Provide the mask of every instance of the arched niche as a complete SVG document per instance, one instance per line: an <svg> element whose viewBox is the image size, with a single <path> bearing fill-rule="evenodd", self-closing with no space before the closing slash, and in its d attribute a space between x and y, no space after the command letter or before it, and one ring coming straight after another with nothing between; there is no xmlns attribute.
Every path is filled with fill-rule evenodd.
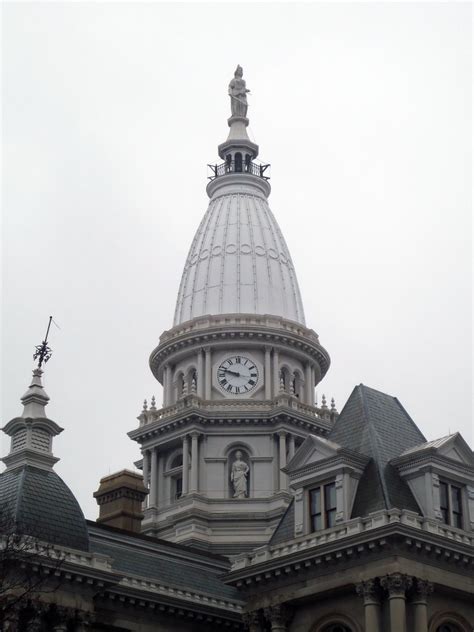
<svg viewBox="0 0 474 632"><path fill-rule="evenodd" d="M239 442L228 446L225 454L226 460L227 497L237 500L243 500L253 496L253 471L251 458L252 452L251 447L243 443ZM240 452L240 459L238 455Z"/></svg>

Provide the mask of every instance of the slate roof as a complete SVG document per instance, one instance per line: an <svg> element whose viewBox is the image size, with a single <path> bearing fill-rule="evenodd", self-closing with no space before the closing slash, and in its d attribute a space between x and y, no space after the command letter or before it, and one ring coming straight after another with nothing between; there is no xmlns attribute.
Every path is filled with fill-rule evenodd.
<svg viewBox="0 0 474 632"><path fill-rule="evenodd" d="M50 543L85 551L89 550L89 539L85 519L81 509L72 492L58 475L53 470L44 470L31 466L23 466L0 474L0 503L1 529L32 536Z"/></svg>
<svg viewBox="0 0 474 632"><path fill-rule="evenodd" d="M286 510L275 530L269 542L269 546L276 545L294 538L295 527L294 506L294 500L292 500Z"/></svg>
<svg viewBox="0 0 474 632"><path fill-rule="evenodd" d="M233 587L225 585L220 579L229 568L229 562L225 559L227 569L223 569L223 558L199 552L189 547L178 546L159 539L125 532L119 529L107 528L101 537L102 526L94 524L90 531L90 545L91 551L110 556L112 560L112 568L117 572L158 581L169 587L175 587L180 590L186 589L218 598L229 599L241 601L238 591ZM106 532L112 533L111 538Z"/></svg>
<svg viewBox="0 0 474 632"><path fill-rule="evenodd" d="M405 451L427 441L400 403L397 398L360 384L355 387L329 435L330 439L345 447L372 458L360 480L353 508L352 517L363 516L373 511L395 508L412 510L421 513L417 503L405 481L403 481L394 467L390 464L390 460L400 455Z"/></svg>
<svg viewBox="0 0 474 632"><path fill-rule="evenodd" d="M448 435L425 443L419 444L404 451L402 455L410 454L421 451L426 450L433 448L437 449L441 447L450 441L454 437L460 433L456 433L454 434Z"/></svg>

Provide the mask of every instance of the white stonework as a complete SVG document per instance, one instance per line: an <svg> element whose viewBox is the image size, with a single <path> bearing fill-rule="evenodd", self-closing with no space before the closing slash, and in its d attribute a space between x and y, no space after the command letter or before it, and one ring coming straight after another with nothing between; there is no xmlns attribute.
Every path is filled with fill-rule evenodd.
<svg viewBox="0 0 474 632"><path fill-rule="evenodd" d="M163 387L163 409L145 409L139 417L140 427L128 434L141 445L143 459L136 464L141 467L150 492L142 526L143 532L178 542L193 544L219 553L234 554L267 542L291 499L287 475L281 471L308 434L327 435L338 413L315 407L315 387L328 370L330 360L316 333L305 326L303 306L294 267L286 243L266 200L270 193L267 166L254 163L259 147L248 139L244 83L238 68L229 93L234 100L238 91L243 102L233 103L228 139L217 148L224 163L211 168L214 174L207 187L210 204L193 241L180 283L173 329L164 332L150 358L150 368ZM236 462L245 476L237 478Z"/></svg>

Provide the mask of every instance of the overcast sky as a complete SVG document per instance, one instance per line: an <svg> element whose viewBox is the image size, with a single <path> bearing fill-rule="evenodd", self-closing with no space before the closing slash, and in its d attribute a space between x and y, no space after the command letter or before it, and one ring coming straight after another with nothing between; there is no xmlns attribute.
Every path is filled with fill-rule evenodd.
<svg viewBox="0 0 474 632"><path fill-rule="evenodd" d="M148 367L148 357L163 331L171 327L181 271L194 233L207 206L207 163L218 160L216 146L226 138L230 108L226 89L237 62L243 66L249 95L250 136L260 145L260 158L272 164L270 205L285 235L298 275L308 325L317 331L333 362L317 393L335 397L340 411L355 384L362 383L397 396L429 440L459 430L472 441L471 178L471 8L470 3L142 4L41 4L3 4L3 397L2 424L22 411L19 400L29 383L34 345L41 343L50 313L62 329L52 328L50 341L54 352L45 372L49 416L66 429L54 443L58 471L76 495L89 519L98 514L92 495L101 477L122 468L132 468L140 453L126 433L136 427L143 398L162 394ZM3 438L2 455L9 447Z"/></svg>

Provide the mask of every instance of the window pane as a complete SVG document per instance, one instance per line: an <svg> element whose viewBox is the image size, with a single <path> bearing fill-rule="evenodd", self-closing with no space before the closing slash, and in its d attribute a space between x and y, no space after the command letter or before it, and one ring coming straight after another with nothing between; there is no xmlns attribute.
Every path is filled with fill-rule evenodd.
<svg viewBox="0 0 474 632"><path fill-rule="evenodd" d="M311 514L321 513L321 492L320 487L316 489L311 491Z"/></svg>
<svg viewBox="0 0 474 632"><path fill-rule="evenodd" d="M336 491L335 482L324 486L325 496L325 510L328 511L336 508Z"/></svg>
<svg viewBox="0 0 474 632"><path fill-rule="evenodd" d="M182 495L182 478L176 478L175 481L175 495L176 499L179 499Z"/></svg>
<svg viewBox="0 0 474 632"><path fill-rule="evenodd" d="M453 512L460 513L462 513L461 494L461 489L457 487L451 486L451 490L452 508Z"/></svg>
<svg viewBox="0 0 474 632"><path fill-rule="evenodd" d="M449 517L448 494L448 487L446 483L440 481L440 508L443 518L443 522L449 524Z"/></svg>
<svg viewBox="0 0 474 632"><path fill-rule="evenodd" d="M326 512L326 527L328 528L336 525L336 509L329 510L331 511Z"/></svg>
<svg viewBox="0 0 474 632"><path fill-rule="evenodd" d="M322 518L321 514L317 514L312 516L312 530L314 531L321 530L323 527L322 522Z"/></svg>

